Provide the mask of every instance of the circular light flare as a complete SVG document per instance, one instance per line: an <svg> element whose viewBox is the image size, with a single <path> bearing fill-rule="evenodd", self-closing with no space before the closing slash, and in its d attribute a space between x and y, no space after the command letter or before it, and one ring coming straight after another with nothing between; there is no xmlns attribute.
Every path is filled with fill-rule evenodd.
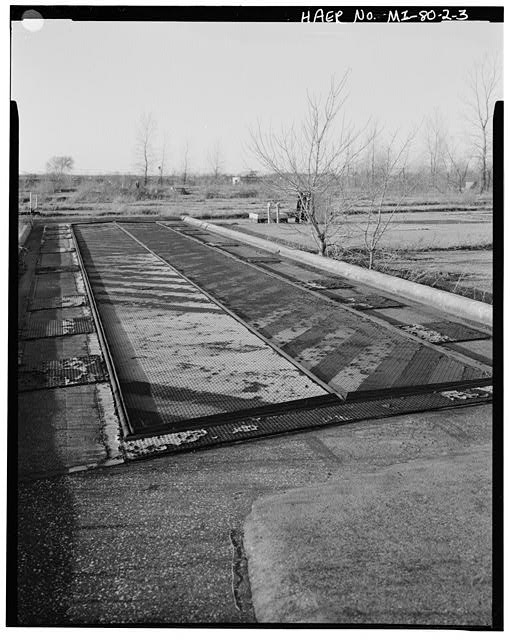
<svg viewBox="0 0 510 640"><path fill-rule="evenodd" d="M44 23L44 19L41 14L37 11L32 9L25 11L22 15L22 24L24 28L31 32L36 32L42 29Z"/></svg>

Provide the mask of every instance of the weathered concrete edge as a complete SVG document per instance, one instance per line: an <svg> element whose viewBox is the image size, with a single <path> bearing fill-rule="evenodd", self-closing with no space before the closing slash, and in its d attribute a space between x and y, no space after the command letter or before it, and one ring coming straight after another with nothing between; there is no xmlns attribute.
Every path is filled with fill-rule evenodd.
<svg viewBox="0 0 510 640"><path fill-rule="evenodd" d="M298 249L292 249L273 242L187 216L183 216L182 220L188 224L241 241L323 270L329 273L344 277L359 283L375 287L388 293L392 293L439 310L492 329L493 310L491 305L469 299L464 297L400 278L370 270L340 261L315 255Z"/></svg>

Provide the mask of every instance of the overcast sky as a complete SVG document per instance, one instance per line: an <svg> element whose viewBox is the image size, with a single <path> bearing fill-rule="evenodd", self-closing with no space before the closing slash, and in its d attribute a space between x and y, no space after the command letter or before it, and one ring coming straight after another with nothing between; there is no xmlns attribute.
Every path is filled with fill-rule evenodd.
<svg viewBox="0 0 510 640"><path fill-rule="evenodd" d="M369 117L389 127L413 128L438 107L451 130L459 134L465 125L461 117L466 90L466 75L471 65L485 54L501 52L503 24L456 22L433 24L338 24L322 25L291 23L181 23L79 22L47 20L40 31L30 32L19 22L12 23L12 96L18 103L20 119L20 171L44 171L47 160L54 155L71 155L75 160L75 173L134 172L136 126L142 114L151 112L159 127L158 141L166 140L167 167L181 170L184 146L188 140L191 172L208 170L207 153L219 141L227 172L259 168L247 152L248 130L259 121L276 126L299 121L305 109L306 89L319 94L327 91L332 74L340 78L347 67L351 69L347 110L351 118L362 125Z"/></svg>

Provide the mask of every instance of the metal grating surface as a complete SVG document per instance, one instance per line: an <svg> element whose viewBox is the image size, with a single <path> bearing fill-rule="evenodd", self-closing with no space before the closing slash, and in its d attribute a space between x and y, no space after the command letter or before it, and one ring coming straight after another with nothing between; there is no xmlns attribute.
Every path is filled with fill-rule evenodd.
<svg viewBox="0 0 510 640"><path fill-rule="evenodd" d="M212 248L200 244L153 223L130 224L124 223L125 228L213 296L292 358L343 396L364 389L381 389L406 387L410 385L421 387L431 384L479 379L490 376L490 370L483 365L479 368L467 365L440 351L374 322L334 303L302 290L296 295L296 287L237 260L234 268L230 257ZM374 293L330 291L326 293L354 306L401 304Z"/></svg>
<svg viewBox="0 0 510 640"><path fill-rule="evenodd" d="M223 253L153 223L125 224L127 229L189 277L316 376L347 397L347 401L330 402L331 396L275 353L245 329L172 268L162 262L113 224L77 227L77 237L107 335L126 405L137 438L127 443L129 456L138 457L165 451L179 451L249 438L370 418L486 402L492 399L490 384L488 368L471 367L438 350L379 325L329 301L295 287L243 262L235 262ZM232 335L241 328L240 338L232 341Z"/></svg>
<svg viewBox="0 0 510 640"><path fill-rule="evenodd" d="M259 416L232 421L227 423L209 426L202 424L175 432L139 438L131 438L126 441L124 447L126 456L130 459L136 459L167 452L176 453L259 437L266 437L300 430L336 426L366 419L381 418L417 412L470 406L492 401L492 386L445 390L429 393L400 396L389 399L377 399L340 403L306 409L290 410L283 414Z"/></svg>
<svg viewBox="0 0 510 640"><path fill-rule="evenodd" d="M197 230L193 230L187 229L185 233L189 236L191 237L195 237L201 239L201 238L210 237L210 234L206 231Z"/></svg>
<svg viewBox="0 0 510 640"><path fill-rule="evenodd" d="M78 307L87 305L88 302L86 296L78 295L71 295L67 296L45 297L34 298L30 302L28 310L31 311L59 308Z"/></svg>
<svg viewBox="0 0 510 640"><path fill-rule="evenodd" d="M37 266L42 268L47 267L53 267L53 268L65 266L77 266L77 260L75 252L63 252L61 253L46 253L40 255L38 261Z"/></svg>
<svg viewBox="0 0 510 640"><path fill-rule="evenodd" d="M71 251L74 247L72 238L70 236L66 237L61 236L47 237L42 236L41 245L41 252L45 253L46 252L52 253L53 252L59 252L59 250L67 251Z"/></svg>
<svg viewBox="0 0 510 640"><path fill-rule="evenodd" d="M217 241L218 242L209 241L208 240L207 245L214 247L222 248L223 247L235 247L239 246L239 243L233 242L226 242L228 241L223 242Z"/></svg>
<svg viewBox="0 0 510 640"><path fill-rule="evenodd" d="M234 256L247 260L259 260L263 261L266 259L277 258L279 262L279 257L274 252L264 251L254 247L237 243L225 249L226 251Z"/></svg>
<svg viewBox="0 0 510 640"><path fill-rule="evenodd" d="M108 376L105 365L101 357L97 355L68 358L41 362L37 367L20 366L18 370L18 387L20 391L24 391L45 388L61 387L73 385L88 384L105 381Z"/></svg>
<svg viewBox="0 0 510 640"><path fill-rule="evenodd" d="M42 244L62 242L65 243L72 241L72 235L69 233L44 233L42 240Z"/></svg>
<svg viewBox="0 0 510 640"><path fill-rule="evenodd" d="M64 246L60 246L59 244L55 243L52 243L41 246L40 253L44 255L61 254L65 254L74 252L75 248L69 243Z"/></svg>
<svg viewBox="0 0 510 640"><path fill-rule="evenodd" d="M74 334L70 335L47 338L41 338L37 340L27 340L19 342L19 354L18 365L27 369L38 369L43 361L61 360L74 357L83 357L91 355L101 355L101 351L95 339L95 334Z"/></svg>
<svg viewBox="0 0 510 640"><path fill-rule="evenodd" d="M473 329L464 325L450 321L434 321L436 322L427 323L426 327L448 336L452 342L457 341L477 340L486 338L490 338L490 335L481 331Z"/></svg>
<svg viewBox="0 0 510 640"><path fill-rule="evenodd" d="M26 340L57 336L85 333L90 333L94 331L94 325L91 317L77 317L75 318L70 318L47 320L41 320L29 318L27 323L21 332L20 338Z"/></svg>
<svg viewBox="0 0 510 640"><path fill-rule="evenodd" d="M352 286L342 281L338 278L331 277L333 278L323 278L313 279L302 283L302 285L313 290L334 289L352 288Z"/></svg>
<svg viewBox="0 0 510 640"><path fill-rule="evenodd" d="M311 268L305 268L288 261L284 261L273 267L267 267L266 270L276 274L289 280L311 289L327 289L352 288L352 284L340 277L325 276L320 272Z"/></svg>
<svg viewBox="0 0 510 640"><path fill-rule="evenodd" d="M84 292L80 285L81 274L77 272L75 273L49 273L36 275L35 280L34 298L46 298L64 296L84 295Z"/></svg>
<svg viewBox="0 0 510 640"><path fill-rule="evenodd" d="M161 423L174 423L238 411L251 410L272 404L324 395L326 391L315 383L222 309L165 263L150 253L115 225L77 226L76 235L109 345L131 424L136 433L142 433Z"/></svg>
<svg viewBox="0 0 510 640"><path fill-rule="evenodd" d="M246 258L247 263L252 263L256 264L260 263L264 264L265 263L278 263L282 261L278 258L275 258L267 256L268 257L261 257L258 256L254 257L250 257Z"/></svg>
<svg viewBox="0 0 510 640"><path fill-rule="evenodd" d="M43 267L42 266L36 267L35 272L36 274L51 273L70 273L79 271L79 267L76 265L61 265L53 267L49 266Z"/></svg>
<svg viewBox="0 0 510 640"><path fill-rule="evenodd" d="M347 292L327 290L322 293L333 300L337 300L343 304L359 310L367 310L379 308L392 308L403 307L402 303L382 295L370 292L365 292L353 289Z"/></svg>
<svg viewBox="0 0 510 640"><path fill-rule="evenodd" d="M441 343L456 342L482 339L491 337L488 334L454 322L448 321L441 321L422 324L399 325L399 328L406 332L419 337L432 343Z"/></svg>

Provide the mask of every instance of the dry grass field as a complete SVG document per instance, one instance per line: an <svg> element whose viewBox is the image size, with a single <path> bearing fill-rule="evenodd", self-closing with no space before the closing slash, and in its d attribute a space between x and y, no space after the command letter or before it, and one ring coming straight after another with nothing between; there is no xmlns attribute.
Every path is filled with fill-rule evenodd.
<svg viewBox="0 0 510 640"><path fill-rule="evenodd" d="M492 302L492 199L471 191L460 194L418 193L402 202L396 214L382 213L383 223L391 219L379 244L374 264L375 269L487 302ZM249 213L265 214L268 200L274 200L274 194L267 190L262 183L234 185L191 184L184 187L154 186L146 190L138 189L106 179L80 183L76 188L54 193L48 192L38 195L37 217L68 218L86 218L146 216L162 218L187 215L221 224L235 225L237 229L305 250L317 251L310 226L305 224L257 224L249 220ZM348 215L341 214L331 234L329 256L364 266L368 264L363 240L367 222L367 203L360 197ZM282 197L280 201L282 213L293 216L296 206L295 199ZM28 211L27 187L20 195L20 215ZM383 211L392 211L392 202L390 197Z"/></svg>

